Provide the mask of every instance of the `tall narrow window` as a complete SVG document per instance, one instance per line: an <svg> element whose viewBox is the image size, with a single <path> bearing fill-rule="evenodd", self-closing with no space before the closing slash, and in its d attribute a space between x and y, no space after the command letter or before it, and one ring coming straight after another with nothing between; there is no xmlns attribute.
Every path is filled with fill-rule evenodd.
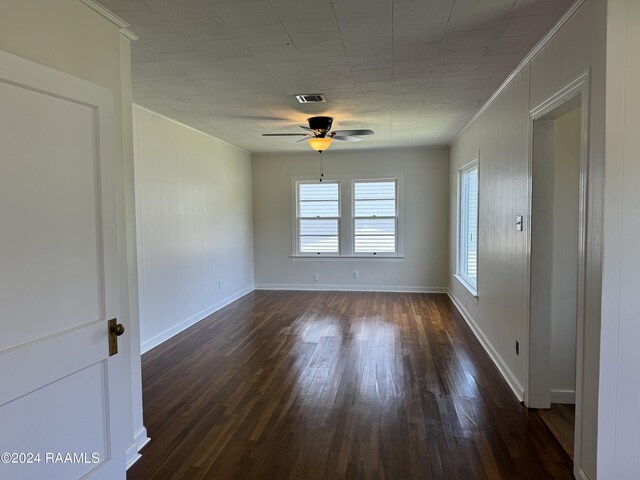
<svg viewBox="0 0 640 480"><path fill-rule="evenodd" d="M458 256L459 275L473 290L477 290L478 223L478 162L474 161L460 171L460 189L459 248Z"/></svg>
<svg viewBox="0 0 640 480"><path fill-rule="evenodd" d="M298 253L319 255L326 254L339 254L339 229L340 207L339 182L298 182L297 187L297 241Z"/></svg>
<svg viewBox="0 0 640 480"><path fill-rule="evenodd" d="M373 181L353 181L353 214L354 254L397 254L397 180L375 180Z"/></svg>

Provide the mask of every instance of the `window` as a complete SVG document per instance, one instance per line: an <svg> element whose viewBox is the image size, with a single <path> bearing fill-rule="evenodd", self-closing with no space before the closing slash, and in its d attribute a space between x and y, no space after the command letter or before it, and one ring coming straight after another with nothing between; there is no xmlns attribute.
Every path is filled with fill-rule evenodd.
<svg viewBox="0 0 640 480"><path fill-rule="evenodd" d="M374 258L386 257L390 261L403 258L401 204L401 178L367 178L355 179L355 175L326 179L322 182L307 177L292 179L292 258L298 257L304 260L315 257L323 257L327 260L337 258Z"/></svg>
<svg viewBox="0 0 640 480"><path fill-rule="evenodd" d="M328 254L339 255L340 234L339 236L340 205L339 182L297 182L297 248L299 254L313 254L317 255Z"/></svg>
<svg viewBox="0 0 640 480"><path fill-rule="evenodd" d="M470 287L475 291L477 290L477 264L478 242L478 162L475 160L460 170L460 191L459 227L458 276Z"/></svg>
<svg viewBox="0 0 640 480"><path fill-rule="evenodd" d="M397 180L369 180L367 181L354 181L353 186L353 250L355 254L395 254L397 250L397 194Z"/></svg>

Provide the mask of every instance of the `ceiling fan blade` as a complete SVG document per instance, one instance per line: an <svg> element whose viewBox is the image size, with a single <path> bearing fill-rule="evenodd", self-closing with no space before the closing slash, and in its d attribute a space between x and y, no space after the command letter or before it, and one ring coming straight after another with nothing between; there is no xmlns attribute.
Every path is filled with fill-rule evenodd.
<svg viewBox="0 0 640 480"><path fill-rule="evenodd" d="M357 142L362 141L362 138L354 136L348 135L335 135L331 137L335 140L339 140L351 142Z"/></svg>
<svg viewBox="0 0 640 480"><path fill-rule="evenodd" d="M308 131L316 133L316 130L314 130L308 127L304 126L300 126L300 128L301 128Z"/></svg>
<svg viewBox="0 0 640 480"><path fill-rule="evenodd" d="M352 136L354 135L359 136L372 135L375 133L371 130L367 129L364 129L360 130L343 130L333 131L334 135L347 136Z"/></svg>
<svg viewBox="0 0 640 480"><path fill-rule="evenodd" d="M313 135L308 135L304 138L300 138L302 139L296 141L296 143L300 143L301 142L306 141L311 138L315 138L314 137Z"/></svg>
<svg viewBox="0 0 640 480"><path fill-rule="evenodd" d="M302 133L263 133L262 136L308 136L308 134Z"/></svg>

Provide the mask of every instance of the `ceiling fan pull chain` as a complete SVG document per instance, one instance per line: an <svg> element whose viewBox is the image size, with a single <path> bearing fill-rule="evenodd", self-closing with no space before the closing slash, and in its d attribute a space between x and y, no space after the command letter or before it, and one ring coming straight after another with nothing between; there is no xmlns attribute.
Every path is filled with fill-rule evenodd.
<svg viewBox="0 0 640 480"><path fill-rule="evenodd" d="M323 182L324 172L323 162L323 158L321 156L320 160L321 168L320 182Z"/></svg>

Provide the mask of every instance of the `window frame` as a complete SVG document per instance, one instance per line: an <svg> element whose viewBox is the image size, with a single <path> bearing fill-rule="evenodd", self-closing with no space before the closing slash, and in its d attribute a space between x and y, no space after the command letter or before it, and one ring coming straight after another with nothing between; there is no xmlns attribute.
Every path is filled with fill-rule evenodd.
<svg viewBox="0 0 640 480"><path fill-rule="evenodd" d="M321 257L330 257L341 256L342 236L342 184L339 179L328 179L321 181L308 179L304 180L301 179L294 182L294 212L295 228L293 230L293 256L314 258ZM300 185L307 184L338 184L338 217L318 217L324 220L336 220L337 224L338 248L337 252L302 252L300 248L300 221L308 218L313 219L313 217L301 217L299 209L300 205L299 197Z"/></svg>
<svg viewBox="0 0 640 480"><path fill-rule="evenodd" d="M458 280L469 292L476 300L478 296L479 268L479 240L480 212L479 208L480 200L480 180L479 157L476 158L458 169L458 193L457 198L458 202L457 215L457 231L456 254L456 272L455 276ZM463 255L467 250L462 246L466 243L463 237L467 231L463 223L466 210L464 188L464 175L473 169L477 169L478 187L477 221L476 240L476 276L475 280L467 275L463 270L463 264L467 262L467 259L463 259Z"/></svg>
<svg viewBox="0 0 640 480"><path fill-rule="evenodd" d="M398 240L399 236L399 178L369 178L361 179L351 179L351 210L350 214L351 224L351 230L350 234L351 240L351 251L353 256L358 257L395 257L399 256ZM355 187L357 183L381 183L384 182L391 182L395 183L395 217L384 216L380 217L357 217L355 213L356 209ZM395 224L394 252L356 252L356 229L355 224L357 219L373 219L371 218L382 219L393 219Z"/></svg>
<svg viewBox="0 0 640 480"><path fill-rule="evenodd" d="M318 175L291 176L290 204L291 208L291 221L290 225L291 243L291 252L290 257L292 261L347 261L355 259L362 261L377 261L404 262L403 231L403 208L402 185L403 181L402 174L392 175L347 175L325 176L322 183L339 183L339 253L329 253L311 254L299 251L298 194L298 183L319 183ZM357 181L392 181L396 181L396 253L374 254L368 253L354 254L354 231L355 223L353 217L353 183Z"/></svg>

